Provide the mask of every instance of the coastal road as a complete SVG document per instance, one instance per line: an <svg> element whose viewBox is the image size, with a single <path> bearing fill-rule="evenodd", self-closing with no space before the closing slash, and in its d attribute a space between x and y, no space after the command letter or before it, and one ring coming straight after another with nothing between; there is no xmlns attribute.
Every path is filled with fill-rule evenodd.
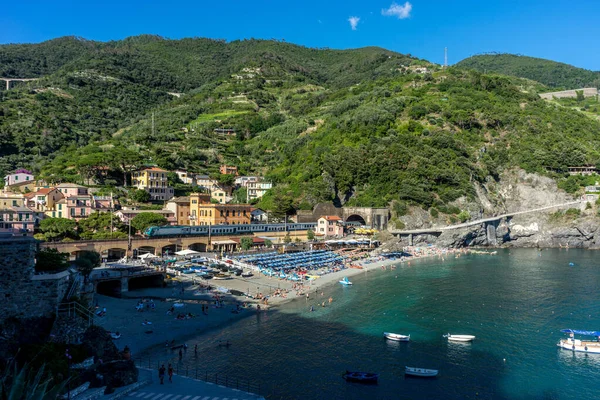
<svg viewBox="0 0 600 400"><path fill-rule="evenodd" d="M567 206L581 204L587 200L580 199L580 200L543 207L521 211L514 212L486 218L454 225L436 228L430 228L410 230L395 230L390 232L395 235L402 234L411 234L434 233L440 233L444 231L479 225L486 222L490 222L505 218L523 214L538 212L555 208L559 208Z"/></svg>

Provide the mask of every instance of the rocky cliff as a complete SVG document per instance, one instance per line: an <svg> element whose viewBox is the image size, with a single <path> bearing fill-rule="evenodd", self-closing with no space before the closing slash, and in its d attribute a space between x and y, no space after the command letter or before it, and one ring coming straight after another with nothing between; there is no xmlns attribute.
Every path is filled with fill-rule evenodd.
<svg viewBox="0 0 600 400"><path fill-rule="evenodd" d="M413 244L433 243L442 247L486 246L503 247L566 247L595 249L600 248L600 234L598 214L594 196L590 196L576 205L568 205L541 211L517 215L492 222L458 229L444 230L441 234L413 235ZM516 212L563 204L579 200L558 189L554 180L519 170L512 170L503 174L499 182L490 182L485 185L476 187L477 200L459 199L454 205L463 210L468 210L473 220ZM408 229L416 229L449 226L448 222L443 215L433 219L430 214L421 209L413 209L409 214L400 218ZM404 240L390 240L387 245L392 249L408 245L406 237Z"/></svg>

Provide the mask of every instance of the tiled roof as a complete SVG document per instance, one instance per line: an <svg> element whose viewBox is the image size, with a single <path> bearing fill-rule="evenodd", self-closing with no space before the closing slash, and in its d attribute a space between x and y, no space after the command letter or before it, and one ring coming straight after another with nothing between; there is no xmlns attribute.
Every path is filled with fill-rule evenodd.
<svg viewBox="0 0 600 400"><path fill-rule="evenodd" d="M38 195L43 195L47 194L53 190L56 190L53 188L44 188L40 189L36 192L33 194Z"/></svg>
<svg viewBox="0 0 600 400"><path fill-rule="evenodd" d="M336 216L321 216L319 219L323 218L329 221L338 221L343 220L340 217Z"/></svg>
<svg viewBox="0 0 600 400"><path fill-rule="evenodd" d="M62 183L56 186L58 188L87 188L84 186L72 183Z"/></svg>
<svg viewBox="0 0 600 400"><path fill-rule="evenodd" d="M150 171L165 172L169 172L169 171L156 167L150 167L146 168L143 168L142 171Z"/></svg>

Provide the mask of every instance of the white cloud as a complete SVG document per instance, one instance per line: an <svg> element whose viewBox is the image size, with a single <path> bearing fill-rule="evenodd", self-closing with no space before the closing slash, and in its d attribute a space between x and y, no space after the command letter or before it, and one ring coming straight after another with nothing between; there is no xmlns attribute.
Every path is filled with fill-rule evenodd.
<svg viewBox="0 0 600 400"><path fill-rule="evenodd" d="M404 19L410 17L410 13L412 10L412 4L408 1L403 4L405 5L400 5L396 3L392 3L388 9L382 9L382 15L387 16L395 16L399 19Z"/></svg>
<svg viewBox="0 0 600 400"><path fill-rule="evenodd" d="M351 26L352 31L353 30L357 30L357 26L360 20L360 18L359 17L351 16L348 20Z"/></svg>

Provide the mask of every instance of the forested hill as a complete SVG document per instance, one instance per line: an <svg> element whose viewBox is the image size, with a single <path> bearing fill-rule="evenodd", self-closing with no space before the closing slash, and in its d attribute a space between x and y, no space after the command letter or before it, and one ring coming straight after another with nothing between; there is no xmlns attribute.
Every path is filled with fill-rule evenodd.
<svg viewBox="0 0 600 400"><path fill-rule="evenodd" d="M456 67L470 69L474 69L481 72L492 72L529 79L539 82L549 87L557 89L577 89L585 87L600 87L600 72L575 67L571 65L544 59L530 57L510 54L484 54L470 57L463 60L456 64Z"/></svg>
<svg viewBox="0 0 600 400"><path fill-rule="evenodd" d="M288 73L293 73L314 83L328 83L338 85L349 85L365 79L388 74L397 66L411 63L412 58L401 54L374 47L349 50L314 49L272 40L239 40L231 42L202 38L172 40L150 35L143 35L110 42L97 42L74 37L64 37L37 44L13 44L0 46L0 77L31 78L55 74L61 76L88 71L156 89L183 92L225 78L245 67L260 66L264 69L269 68L268 74L272 77Z"/></svg>
<svg viewBox="0 0 600 400"><path fill-rule="evenodd" d="M564 170L570 165L600 164L600 122L583 114L540 99L537 93L548 88L531 80L440 66L375 47L352 50L319 50L273 41L249 40L228 43L209 39L168 40L152 36L140 36L116 42L100 43L67 37L40 44L0 46L1 64L6 75L44 78L0 92L0 175L14 168L29 168L49 182L95 182L111 191L122 184L125 171L150 164L170 170L182 168L199 173L217 173L221 162L238 166L241 174L263 174L277 186L261 202L261 207L308 209L318 202L372 206L417 204L444 213L453 213L452 202L461 197L475 197L474 183L485 184L491 191L503 168L519 166L529 171ZM236 136L221 136L216 128L234 129Z"/></svg>

